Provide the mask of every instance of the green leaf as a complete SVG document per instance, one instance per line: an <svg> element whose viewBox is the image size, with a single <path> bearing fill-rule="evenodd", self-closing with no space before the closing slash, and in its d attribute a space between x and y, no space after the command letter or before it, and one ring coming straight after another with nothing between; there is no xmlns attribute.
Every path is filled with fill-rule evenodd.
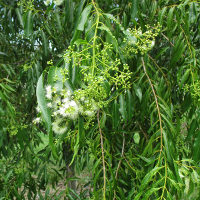
<svg viewBox="0 0 200 200"><path fill-rule="evenodd" d="M141 191L143 191L146 187L151 180L152 182L152 178L157 172L158 174L158 171L162 169L164 166L160 167L155 167L148 173L146 175L143 179L141 183L140 190Z"/></svg>
<svg viewBox="0 0 200 200"><path fill-rule="evenodd" d="M22 26L23 29L24 27L24 22L21 14L19 8L16 8L15 10L19 21L21 26Z"/></svg>
<svg viewBox="0 0 200 200"><path fill-rule="evenodd" d="M168 161L171 163L172 163L172 159L173 155L172 156L171 150L169 146L168 137L166 132L165 131L164 129L163 131L163 136L164 144L167 156Z"/></svg>
<svg viewBox="0 0 200 200"><path fill-rule="evenodd" d="M85 44L87 44L89 43L85 40L81 39L78 39L73 43L78 46Z"/></svg>
<svg viewBox="0 0 200 200"><path fill-rule="evenodd" d="M163 22L163 19L165 14L167 10L167 7L164 7L159 13L159 22L162 26Z"/></svg>
<svg viewBox="0 0 200 200"><path fill-rule="evenodd" d="M62 32L62 27L59 13L58 12L57 10L55 14L55 20L56 18L57 25L59 32Z"/></svg>
<svg viewBox="0 0 200 200"><path fill-rule="evenodd" d="M92 5L88 5L83 11L81 14L80 18L79 19L78 25L77 26L77 30L83 31L84 29L84 27L87 21L89 15L92 8Z"/></svg>
<svg viewBox="0 0 200 200"><path fill-rule="evenodd" d="M103 24L102 25L98 27L98 29L106 31L108 34L112 39L113 46L115 47L116 52L118 52L118 46L119 46L116 38L112 33L110 29L106 26Z"/></svg>
<svg viewBox="0 0 200 200"><path fill-rule="evenodd" d="M48 82L52 87L56 87L57 91L61 91L63 87L63 76L61 72L62 68L60 68L52 66L53 67L50 67L48 74Z"/></svg>
<svg viewBox="0 0 200 200"><path fill-rule="evenodd" d="M182 88L184 84L187 80L190 74L191 70L189 69L187 69L181 79L180 88Z"/></svg>
<svg viewBox="0 0 200 200"><path fill-rule="evenodd" d="M140 140L140 134L137 132L135 133L133 138L135 143L138 144L139 144Z"/></svg>
<svg viewBox="0 0 200 200"><path fill-rule="evenodd" d="M0 55L9 56L5 53L0 51Z"/></svg>
<svg viewBox="0 0 200 200"><path fill-rule="evenodd" d="M82 138L84 133L83 130L83 119L80 115L79 117L79 121L78 126L79 129L76 137L76 142L74 148L74 153L71 161L69 165L70 166L74 161L74 160L78 153L80 145L80 138L83 142L83 138Z"/></svg>
<svg viewBox="0 0 200 200"><path fill-rule="evenodd" d="M53 155L56 159L58 158L55 146L53 140L53 136L51 120L51 113L48 107L47 106L47 102L45 96L45 92L43 84L43 74L42 74L39 79L37 84L36 93L38 104L39 107L41 111L42 115L42 117L46 125L48 131L49 137L49 144L52 150Z"/></svg>
<svg viewBox="0 0 200 200"><path fill-rule="evenodd" d="M175 8L176 7L173 7L169 9L169 12L167 18L167 24L168 34L170 34L171 35L173 27L172 26L174 25L173 16Z"/></svg>
<svg viewBox="0 0 200 200"><path fill-rule="evenodd" d="M156 192L160 190L162 188L151 188L151 189L146 192L145 191L145 195L143 199L144 200L148 200L151 195Z"/></svg>
<svg viewBox="0 0 200 200"><path fill-rule="evenodd" d="M119 104L118 104L116 99L115 99L113 104L112 105L112 123L113 129L117 129L119 122Z"/></svg>
<svg viewBox="0 0 200 200"><path fill-rule="evenodd" d="M140 200L140 198L144 193L144 191L143 191L139 193L135 196L134 200Z"/></svg>
<svg viewBox="0 0 200 200"><path fill-rule="evenodd" d="M26 36L30 36L32 34L33 30L33 20L32 11L28 11L27 16L26 14L25 27L24 25L25 30L24 31Z"/></svg>
<svg viewBox="0 0 200 200"><path fill-rule="evenodd" d="M186 46L183 41L183 38L180 36L175 44L175 45L172 52L172 57L170 63L170 65L174 65L181 57L183 53L185 50Z"/></svg>
<svg viewBox="0 0 200 200"><path fill-rule="evenodd" d="M75 83L77 83L79 78L78 75L78 68L75 64L75 66L73 66L72 71L72 84L75 85L77 84Z"/></svg>
<svg viewBox="0 0 200 200"><path fill-rule="evenodd" d="M138 8L139 0L132 0L131 13L131 19L135 21L136 21L136 19L138 16Z"/></svg>
<svg viewBox="0 0 200 200"><path fill-rule="evenodd" d="M42 132L41 132L37 134L39 135L38 136L42 139L40 140L43 142L39 143L39 145L34 148L34 153L36 154L40 151L41 151L46 148L46 147L49 143L49 139L48 135L47 135Z"/></svg>
<svg viewBox="0 0 200 200"><path fill-rule="evenodd" d="M197 135L193 144L193 152L192 150L193 154L193 158L197 163L200 159L200 131L198 131Z"/></svg>
<svg viewBox="0 0 200 200"><path fill-rule="evenodd" d="M135 93L137 97L138 97L140 102L142 101L142 92L141 88L136 86L135 89Z"/></svg>
<svg viewBox="0 0 200 200"><path fill-rule="evenodd" d="M127 116L126 105L125 99L123 94L120 94L119 99L119 104L120 106L119 111L121 114L124 120L127 120Z"/></svg>
<svg viewBox="0 0 200 200"><path fill-rule="evenodd" d="M45 92L43 84L43 74L42 74L39 79L37 84L36 93L38 104L39 107L42 113L43 118L47 127L48 131L49 132L51 128L51 113L47 106L47 102L45 96Z"/></svg>
<svg viewBox="0 0 200 200"><path fill-rule="evenodd" d="M43 48L43 52L45 57L47 57L49 52L48 46L48 42L45 34L43 30L41 32L42 40L43 44L42 42Z"/></svg>
<svg viewBox="0 0 200 200"><path fill-rule="evenodd" d="M127 101L127 110L128 120L131 120L133 116L134 107L133 106L133 97L130 91L131 90L127 90L126 96L127 98L126 103Z"/></svg>
<svg viewBox="0 0 200 200"><path fill-rule="evenodd" d="M170 178L167 179L171 182L170 183L174 186L175 189L176 187L177 191L180 191L180 183L178 183L174 180Z"/></svg>

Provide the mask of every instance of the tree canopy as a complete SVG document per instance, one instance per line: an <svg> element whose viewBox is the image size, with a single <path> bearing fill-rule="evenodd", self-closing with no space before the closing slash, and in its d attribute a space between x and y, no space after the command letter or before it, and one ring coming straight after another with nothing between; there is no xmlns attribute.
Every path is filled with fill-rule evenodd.
<svg viewBox="0 0 200 200"><path fill-rule="evenodd" d="M200 119L199 115L200 89L199 75L200 57L199 47L200 43L200 8L198 0L83 0L26 0L0 0L0 199L101 199L106 200L123 199L138 200L157 199L198 200L200 196L199 192L200 158L200 133L199 129Z"/></svg>

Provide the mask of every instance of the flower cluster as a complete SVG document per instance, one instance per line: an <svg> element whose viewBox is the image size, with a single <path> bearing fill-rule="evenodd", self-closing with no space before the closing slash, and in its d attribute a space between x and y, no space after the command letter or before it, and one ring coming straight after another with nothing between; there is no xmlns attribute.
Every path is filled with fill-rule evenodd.
<svg viewBox="0 0 200 200"><path fill-rule="evenodd" d="M52 126L53 131L57 134L62 134L66 132L68 128L69 124L69 122L73 120L73 121L77 120L78 116L81 115L89 118L93 117L98 109L98 108L95 101L94 100L90 100L86 97L82 95L82 97L77 99L75 94L79 94L80 89L74 92L74 93L70 91L67 89L59 89L48 84L45 88L45 93L47 101L47 107L51 110L52 116L53 121ZM36 123L40 123L41 119L42 118L38 117L33 121L36 125ZM37 110L40 114L40 110L37 106Z"/></svg>
<svg viewBox="0 0 200 200"><path fill-rule="evenodd" d="M158 24L157 26L153 27L153 28L147 25L146 26L147 31L146 32L142 32L141 28L135 29L137 28L132 29L130 28L125 31L124 32L125 36L124 41L125 46L124 49L127 54L130 58L130 56L138 53L144 54L153 48L155 44L155 38L158 34L160 31L160 25Z"/></svg>
<svg viewBox="0 0 200 200"><path fill-rule="evenodd" d="M63 0L53 0L54 4L58 6L62 4L63 2ZM47 7L52 1L50 0L45 0L44 3Z"/></svg>
<svg viewBox="0 0 200 200"><path fill-rule="evenodd" d="M199 104L200 100L200 81L198 80L194 82L190 85L189 84L185 84L184 89L185 92L189 92L190 93L192 98L196 104Z"/></svg>

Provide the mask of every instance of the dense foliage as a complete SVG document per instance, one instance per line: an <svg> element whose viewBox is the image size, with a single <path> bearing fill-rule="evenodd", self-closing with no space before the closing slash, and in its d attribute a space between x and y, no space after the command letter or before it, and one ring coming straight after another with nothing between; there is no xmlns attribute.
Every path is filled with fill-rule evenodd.
<svg viewBox="0 0 200 200"><path fill-rule="evenodd" d="M135 200L156 199L198 200L200 196L200 168L200 147L199 115L200 87L199 77L200 53L198 48L200 45L200 10L199 1L185 0L97 0L56 0L52 1L32 0L0 0L0 199L131 199Z"/></svg>

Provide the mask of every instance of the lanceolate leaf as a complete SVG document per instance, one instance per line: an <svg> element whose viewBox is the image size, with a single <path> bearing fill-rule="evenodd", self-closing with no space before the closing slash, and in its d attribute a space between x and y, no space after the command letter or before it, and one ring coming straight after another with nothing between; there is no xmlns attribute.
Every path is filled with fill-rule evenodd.
<svg viewBox="0 0 200 200"><path fill-rule="evenodd" d="M48 47L49 49L48 42L46 36L46 35L42 29L41 33L43 44L43 52L45 57L49 56L48 55L49 50Z"/></svg>
<svg viewBox="0 0 200 200"><path fill-rule="evenodd" d="M138 7L139 1L137 0L132 0L131 14L131 19L133 20L137 20L138 14Z"/></svg>
<svg viewBox="0 0 200 200"><path fill-rule="evenodd" d="M155 192L159 191L161 188L151 188L150 191L149 189L147 193L146 191L146 195L145 193L143 200L148 200L151 195Z"/></svg>
<svg viewBox="0 0 200 200"><path fill-rule="evenodd" d="M171 26L174 26L173 16L174 10L176 8L173 7L169 9L169 12L167 18L167 24L168 32L169 36L171 36L173 27Z"/></svg>
<svg viewBox="0 0 200 200"><path fill-rule="evenodd" d="M80 18L78 23L77 30L83 31L84 29L84 27L88 18L89 15L92 8L92 5L88 5L83 11L81 14Z"/></svg>
<svg viewBox="0 0 200 200"><path fill-rule="evenodd" d="M58 91L62 91L61 90L63 87L63 75L61 73L62 68L58 68L58 67L53 66L51 67L50 68L48 74L48 82L51 86L56 88Z"/></svg>
<svg viewBox="0 0 200 200"><path fill-rule="evenodd" d="M26 36L30 36L31 33L32 35L33 29L33 18L32 11L28 11L27 15L26 13L25 27L23 28L25 28L24 32L25 30L25 34Z"/></svg>
<svg viewBox="0 0 200 200"><path fill-rule="evenodd" d="M119 123L119 103L118 105L116 98L112 105L112 125L114 129L117 129L117 127Z"/></svg>
<svg viewBox="0 0 200 200"><path fill-rule="evenodd" d="M193 147L193 159L198 162L200 159L200 145L199 147L200 143L200 133L198 130L197 135L194 142Z"/></svg>
<svg viewBox="0 0 200 200"><path fill-rule="evenodd" d="M127 120L127 116L126 103L125 99L123 94L120 94L119 99L119 104L120 106L119 111L121 114L123 119L126 120Z"/></svg>
<svg viewBox="0 0 200 200"><path fill-rule="evenodd" d="M143 179L141 183L140 191L144 190L150 181L152 181L152 177L157 173L159 173L157 172L163 168L164 167L155 167L147 174L146 175Z"/></svg>
<svg viewBox="0 0 200 200"><path fill-rule="evenodd" d="M49 136L49 144L52 150L52 152L55 158L57 158L57 155L53 140L53 135L51 121L51 113L48 107L47 106L47 102L46 100L44 87L43 82L43 74L42 74L39 79L37 84L36 93L38 104L39 107L41 111L42 115L43 118L47 127L48 132Z"/></svg>
<svg viewBox="0 0 200 200"><path fill-rule="evenodd" d="M134 106L133 97L130 91L131 90L127 90L127 100L126 98L127 104L127 110L128 120L132 120L131 119L133 116Z"/></svg>
<svg viewBox="0 0 200 200"><path fill-rule="evenodd" d="M38 104L39 107L42 113L42 115L48 130L48 133L51 129L51 113L48 107L47 108L47 103L45 95L45 90L43 84L43 74L42 74L39 79L37 84L36 93Z"/></svg>
<svg viewBox="0 0 200 200"><path fill-rule="evenodd" d="M21 26L22 26L23 29L24 27L24 23L23 18L20 12L19 8L16 8L16 13Z"/></svg>

